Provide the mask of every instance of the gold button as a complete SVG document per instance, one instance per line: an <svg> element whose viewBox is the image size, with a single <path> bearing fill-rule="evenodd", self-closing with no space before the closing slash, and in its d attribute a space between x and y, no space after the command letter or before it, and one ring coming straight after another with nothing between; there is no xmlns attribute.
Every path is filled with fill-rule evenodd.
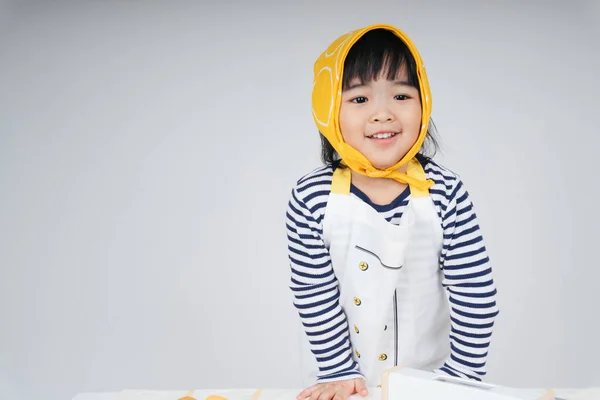
<svg viewBox="0 0 600 400"><path fill-rule="evenodd" d="M360 304L361 306L361 300L359 298L355 297L354 300L355 305L359 306Z"/></svg>
<svg viewBox="0 0 600 400"><path fill-rule="evenodd" d="M387 356L386 354L382 354L379 356L379 360L382 361L383 361L387 360Z"/></svg>
<svg viewBox="0 0 600 400"><path fill-rule="evenodd" d="M381 388L382 387L381 383L380 385L377 385L377 388Z"/></svg>
<svg viewBox="0 0 600 400"><path fill-rule="evenodd" d="M360 358L361 357L359 352L356 350L355 352L358 358Z"/></svg>
<svg viewBox="0 0 600 400"><path fill-rule="evenodd" d="M363 261L359 263L359 267L361 271L365 271L367 270L369 266L367 265L369 264Z"/></svg>
<svg viewBox="0 0 600 400"><path fill-rule="evenodd" d="M359 330L357 326L355 325L354 324L354 329L357 334L359 333Z"/></svg>

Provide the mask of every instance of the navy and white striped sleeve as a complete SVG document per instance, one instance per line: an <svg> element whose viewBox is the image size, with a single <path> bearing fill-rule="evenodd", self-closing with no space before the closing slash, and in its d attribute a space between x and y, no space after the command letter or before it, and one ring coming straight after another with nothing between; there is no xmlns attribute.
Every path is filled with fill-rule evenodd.
<svg viewBox="0 0 600 400"><path fill-rule="evenodd" d="M447 204L442 208L444 237L443 247L440 260L444 273L443 284L449 294L451 323L450 344L451 348L450 357L438 372L469 379L482 380L486 374L486 362L495 319L498 313L496 301L496 289L491 266L473 204L461 180L457 178L446 192Z"/></svg>
<svg viewBox="0 0 600 400"><path fill-rule="evenodd" d="M316 217L311 212L296 188L292 192L287 208L286 221L288 244L288 254L291 271L290 288L293 292L294 302L310 344L310 348L316 359L319 370L317 383L330 382L364 377L360 374L358 365L353 359L347 320L339 301L338 281L334 274L329 253L322 239L322 228Z"/></svg>

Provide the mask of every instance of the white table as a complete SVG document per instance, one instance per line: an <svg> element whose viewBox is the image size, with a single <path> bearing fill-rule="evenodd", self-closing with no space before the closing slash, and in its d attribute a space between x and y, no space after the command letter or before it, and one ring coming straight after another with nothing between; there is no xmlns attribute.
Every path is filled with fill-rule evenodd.
<svg viewBox="0 0 600 400"><path fill-rule="evenodd" d="M555 389L556 397L561 399L572 400L600 400L600 388L593 388L591 389ZM105 392L103 393L81 393L74 397L73 400L120 400L120 394L125 392ZM278 394L277 398L280 400L296 400L296 395L302 390L298 389L290 389L288 390L277 390ZM174 400L179 398L175 395L167 395L174 392L160 391L138 391L141 399L143 394L156 394L158 398L168 398ZM351 397L352 400L380 400L380 392L376 389L370 389L370 394L366 399L356 395ZM199 390L192 395L198 400L204 400L206 396L211 393L219 394L224 390L207 391L203 390ZM244 390L233 390L227 390L227 394L234 394L237 392L249 393L250 389ZM128 391L126 392L133 393L137 391ZM265 389L267 392L269 389Z"/></svg>

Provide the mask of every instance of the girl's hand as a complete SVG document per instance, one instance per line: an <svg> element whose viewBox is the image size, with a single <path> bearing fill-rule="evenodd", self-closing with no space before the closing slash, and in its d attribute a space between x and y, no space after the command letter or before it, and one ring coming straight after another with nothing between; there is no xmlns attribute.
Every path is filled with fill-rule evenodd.
<svg viewBox="0 0 600 400"><path fill-rule="evenodd" d="M368 392L363 378L355 378L355 379L317 384L306 389L297 396L297 400L324 400L346 400L353 394L357 393L364 397L368 395Z"/></svg>

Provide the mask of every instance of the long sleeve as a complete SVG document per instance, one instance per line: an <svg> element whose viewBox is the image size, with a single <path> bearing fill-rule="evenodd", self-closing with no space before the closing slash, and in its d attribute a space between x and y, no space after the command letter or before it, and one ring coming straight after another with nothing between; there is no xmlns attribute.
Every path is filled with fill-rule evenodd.
<svg viewBox="0 0 600 400"><path fill-rule="evenodd" d="M290 288L293 293L295 306L298 312L306 334L306 338L310 343L310 348L316 359L319 370L318 383L329 382L362 377L359 371L357 363L353 360L347 320L339 301L338 282L334 274L329 253L322 239L322 228L300 196L299 189L293 189L286 215L286 223L288 242L288 255L291 269Z"/></svg>
<svg viewBox="0 0 600 400"><path fill-rule="evenodd" d="M496 302L496 289L490 262L471 200L461 181L457 179L446 197L448 201L442 212L443 218L444 242L440 261L444 274L443 285L449 293L451 324L450 342L451 348L450 358L446 362L437 372L481 381L486 374L486 362L495 319L498 314L498 308Z"/></svg>

